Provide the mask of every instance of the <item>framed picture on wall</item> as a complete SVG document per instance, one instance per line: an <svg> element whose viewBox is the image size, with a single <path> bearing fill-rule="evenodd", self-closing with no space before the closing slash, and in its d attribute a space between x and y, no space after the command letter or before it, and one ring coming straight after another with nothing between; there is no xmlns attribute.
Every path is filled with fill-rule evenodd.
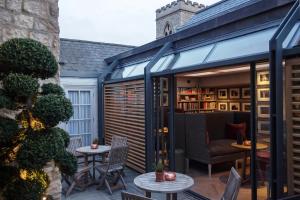
<svg viewBox="0 0 300 200"><path fill-rule="evenodd" d="M168 79L166 78L161 78L161 82L163 90L164 91L168 91Z"/></svg>
<svg viewBox="0 0 300 200"><path fill-rule="evenodd" d="M218 103L218 110L221 111L227 111L228 110L228 106L227 102L222 102Z"/></svg>
<svg viewBox="0 0 300 200"><path fill-rule="evenodd" d="M270 132L270 122L268 121L258 121L257 125L258 129L258 133L269 134Z"/></svg>
<svg viewBox="0 0 300 200"><path fill-rule="evenodd" d="M250 88L242 88L242 98L245 99L249 99L250 97Z"/></svg>
<svg viewBox="0 0 300 200"><path fill-rule="evenodd" d="M268 71L260 71L262 72L257 72L257 85L268 85L270 80L269 73Z"/></svg>
<svg viewBox="0 0 300 200"><path fill-rule="evenodd" d="M269 88L259 88L261 89L257 89L257 100L260 101L269 101L270 97L270 92Z"/></svg>
<svg viewBox="0 0 300 200"><path fill-rule="evenodd" d="M257 108L258 109L257 113L258 117L263 118L269 118L270 116L269 117L270 113L270 106L268 105L258 105Z"/></svg>
<svg viewBox="0 0 300 200"><path fill-rule="evenodd" d="M168 93L164 93L162 97L162 106L168 106Z"/></svg>
<svg viewBox="0 0 300 200"><path fill-rule="evenodd" d="M218 89L218 99L227 99L228 98L227 89Z"/></svg>
<svg viewBox="0 0 300 200"><path fill-rule="evenodd" d="M245 112L250 112L251 110L251 104L249 103L242 103L242 111Z"/></svg>
<svg viewBox="0 0 300 200"><path fill-rule="evenodd" d="M230 102L229 107L231 112L232 111L240 111L240 103L238 102Z"/></svg>
<svg viewBox="0 0 300 200"><path fill-rule="evenodd" d="M238 88L230 88L229 91L230 96L229 94L230 98L231 99L239 99L240 97L240 89Z"/></svg>

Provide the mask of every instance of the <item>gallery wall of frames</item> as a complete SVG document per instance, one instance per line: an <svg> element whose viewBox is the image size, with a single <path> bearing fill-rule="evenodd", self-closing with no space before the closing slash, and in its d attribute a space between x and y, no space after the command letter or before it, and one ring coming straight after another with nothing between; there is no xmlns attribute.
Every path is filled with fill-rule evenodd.
<svg viewBox="0 0 300 200"><path fill-rule="evenodd" d="M205 112L222 111L237 111L250 112L250 90L249 86L244 86L224 88L204 88L200 87L177 87L177 109L183 110L184 112L191 113Z"/></svg>
<svg viewBox="0 0 300 200"><path fill-rule="evenodd" d="M264 138L269 138L270 130L270 122L269 118L270 110L270 101L269 103L270 98L269 77L269 71L258 71L257 74L256 92L257 92L256 96L257 102L257 129L258 137L263 139Z"/></svg>

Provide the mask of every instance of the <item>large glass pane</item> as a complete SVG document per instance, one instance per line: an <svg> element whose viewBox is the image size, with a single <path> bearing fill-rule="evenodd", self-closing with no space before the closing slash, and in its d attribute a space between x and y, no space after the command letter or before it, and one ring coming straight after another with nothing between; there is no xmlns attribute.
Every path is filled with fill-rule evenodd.
<svg viewBox="0 0 300 200"><path fill-rule="evenodd" d="M134 65L135 68L133 70L128 76L129 77L137 76L145 74L144 73L144 69L146 66L150 61L146 61L148 62L145 62Z"/></svg>
<svg viewBox="0 0 300 200"><path fill-rule="evenodd" d="M122 76L121 69L118 69L114 70L111 76L111 80L112 79L124 78Z"/></svg>
<svg viewBox="0 0 300 200"><path fill-rule="evenodd" d="M70 100L72 104L78 104L79 102L79 92L77 91L68 91L68 95Z"/></svg>
<svg viewBox="0 0 300 200"><path fill-rule="evenodd" d="M68 95L72 103L73 109L73 115L68 123L68 132L72 135L81 135L83 138L83 145L89 145L91 142L92 126L91 119L92 115L91 104L91 91L87 90L83 91L76 90L78 91L68 91Z"/></svg>
<svg viewBox="0 0 300 200"><path fill-rule="evenodd" d="M286 38L283 43L283 48L291 48L298 45L299 40L300 36L300 22L296 23L292 29L289 34Z"/></svg>
<svg viewBox="0 0 300 200"><path fill-rule="evenodd" d="M135 67L135 65L131 66L125 67L121 69L122 71L122 78L126 78L129 77L129 76L134 69Z"/></svg>
<svg viewBox="0 0 300 200"><path fill-rule="evenodd" d="M212 49L213 49L214 45L209 45L205 46L182 52L181 51L180 56L174 65L172 69L180 68L198 64L201 64L205 59Z"/></svg>
<svg viewBox="0 0 300 200"><path fill-rule="evenodd" d="M212 62L222 60L235 58L245 56L257 54L270 51L269 50L269 41L274 34L277 28L276 26L275 28L271 28L266 30L257 32L243 36L227 40L217 43L215 48L212 52L208 57L205 62Z"/></svg>
<svg viewBox="0 0 300 200"><path fill-rule="evenodd" d="M271 145L270 140L270 80L269 66L268 62L263 64L257 64L256 81L256 128L257 126L256 133L257 146L256 159L256 165L257 187L257 199L262 200L271 198L270 197L269 179L270 175L271 167L270 163L271 157L270 149Z"/></svg>
<svg viewBox="0 0 300 200"><path fill-rule="evenodd" d="M170 54L172 55L165 56L161 58L160 59L151 69L151 72L159 72L165 70L169 65L174 58L174 54Z"/></svg>
<svg viewBox="0 0 300 200"><path fill-rule="evenodd" d="M90 91L81 91L80 94L80 103L83 104L90 104L91 103L90 96L91 98Z"/></svg>

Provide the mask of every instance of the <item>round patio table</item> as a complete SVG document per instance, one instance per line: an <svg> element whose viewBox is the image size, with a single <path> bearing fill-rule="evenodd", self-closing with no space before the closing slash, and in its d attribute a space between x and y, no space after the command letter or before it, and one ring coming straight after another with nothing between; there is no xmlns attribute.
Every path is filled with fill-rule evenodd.
<svg viewBox="0 0 300 200"><path fill-rule="evenodd" d="M104 160L105 153L108 153L110 151L111 147L112 146L104 145L99 145L97 149L92 149L91 146L86 146L77 148L76 151L79 153L83 154L85 159L85 165L88 166L88 158L89 156L93 156L93 179L95 182L95 156L98 155L102 155L102 160Z"/></svg>
<svg viewBox="0 0 300 200"><path fill-rule="evenodd" d="M166 199L169 200L177 200L177 193L180 192L187 190L193 186L194 184L194 180L189 176L180 173L176 173L176 179L175 181L171 181L157 182L154 180L156 179L155 172L152 172L144 174L137 176L134 180L134 184L139 188L145 191L146 193L146 197L151 198L151 192L164 193L166 194Z"/></svg>
<svg viewBox="0 0 300 200"><path fill-rule="evenodd" d="M242 176L243 181L242 182L244 183L249 181L250 180L249 178L250 176L247 177L246 172L246 165L247 157L250 157L251 160L251 158L250 154L252 146L250 145L238 144L235 142L236 143L232 143L231 146L237 148L244 150L245 150L244 153L243 167ZM256 149L259 150L264 150L268 148L269 146L265 144L261 143L258 143L257 141L256 145Z"/></svg>

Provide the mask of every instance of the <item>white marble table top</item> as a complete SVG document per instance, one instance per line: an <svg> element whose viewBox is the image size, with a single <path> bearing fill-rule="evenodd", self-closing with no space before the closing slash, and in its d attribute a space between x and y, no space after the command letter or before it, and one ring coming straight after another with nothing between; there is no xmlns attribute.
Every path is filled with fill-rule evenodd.
<svg viewBox="0 0 300 200"><path fill-rule="evenodd" d="M99 145L97 149L92 149L91 146L87 146L81 147L76 149L77 152L84 154L101 154L109 152L111 148L111 146L105 145Z"/></svg>
<svg viewBox="0 0 300 200"><path fill-rule="evenodd" d="M134 184L139 188L146 191L150 192L171 193L176 193L187 190L193 186L194 184L194 180L189 176L183 174L177 173L176 174L176 179L177 180L173 181L155 182L155 172L151 172L149 173L144 174L137 176L134 180Z"/></svg>

